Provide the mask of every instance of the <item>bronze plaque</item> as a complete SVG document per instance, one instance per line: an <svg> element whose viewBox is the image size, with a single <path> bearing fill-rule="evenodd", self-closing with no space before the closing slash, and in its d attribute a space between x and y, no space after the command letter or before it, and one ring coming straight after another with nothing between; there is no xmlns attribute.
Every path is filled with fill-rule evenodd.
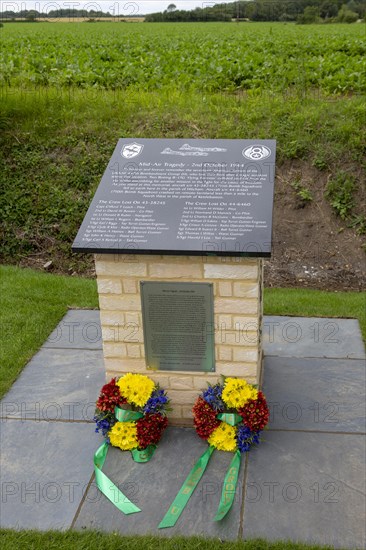
<svg viewBox="0 0 366 550"><path fill-rule="evenodd" d="M209 283L147 282L141 281L142 312L145 352L147 368L155 370L210 372L215 371L214 353L213 285Z"/></svg>

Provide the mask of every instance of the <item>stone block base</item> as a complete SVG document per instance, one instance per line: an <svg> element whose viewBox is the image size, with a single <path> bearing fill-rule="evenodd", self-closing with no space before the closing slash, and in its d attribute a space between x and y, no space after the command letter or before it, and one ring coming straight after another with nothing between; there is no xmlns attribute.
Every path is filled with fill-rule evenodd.
<svg viewBox="0 0 366 550"><path fill-rule="evenodd" d="M168 390L173 410L169 416L173 425L192 425L191 409L198 393L207 386L207 382L213 384L219 380L221 375L245 378L248 382L257 384L261 382L262 360L261 337L262 309L262 259L192 256L120 255L97 255L95 259L99 297L106 379L129 372L145 374ZM214 292L215 350L215 372L152 371L147 368L145 357L140 290L140 281L191 282L213 283Z"/></svg>

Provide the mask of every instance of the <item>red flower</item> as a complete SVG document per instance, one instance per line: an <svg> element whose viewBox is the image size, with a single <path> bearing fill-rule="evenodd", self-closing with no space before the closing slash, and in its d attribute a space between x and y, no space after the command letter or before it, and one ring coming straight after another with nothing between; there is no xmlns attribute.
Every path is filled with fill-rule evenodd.
<svg viewBox="0 0 366 550"><path fill-rule="evenodd" d="M144 417L139 419L136 423L137 429L137 437L139 444L139 449L145 449L149 445L156 445L161 438L163 432L167 426L168 422L167 417L162 415L159 413L153 413L155 414L147 413Z"/></svg>
<svg viewBox="0 0 366 550"><path fill-rule="evenodd" d="M128 402L121 394L119 386L116 383L116 378L112 378L110 382L102 387L100 395L97 401L96 406L100 411L113 413L116 406L120 406Z"/></svg>
<svg viewBox="0 0 366 550"><path fill-rule="evenodd" d="M196 401L193 407L194 423L197 433L202 439L208 439L208 438L216 428L220 425L220 421L216 419L217 412L200 396Z"/></svg>
<svg viewBox="0 0 366 550"><path fill-rule="evenodd" d="M269 411L265 397L263 393L259 390L257 400L249 400L243 407L238 410L238 412L242 417L245 425L252 431L257 431L261 430L265 427L268 422L269 418Z"/></svg>

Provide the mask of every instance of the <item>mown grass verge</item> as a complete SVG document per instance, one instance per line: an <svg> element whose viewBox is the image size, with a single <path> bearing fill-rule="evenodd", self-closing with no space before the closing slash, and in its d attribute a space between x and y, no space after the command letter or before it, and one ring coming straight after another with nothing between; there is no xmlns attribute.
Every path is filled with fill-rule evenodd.
<svg viewBox="0 0 366 550"><path fill-rule="evenodd" d="M0 377L0 397L8 390L28 361L41 346L69 308L98 308L97 290L95 280L47 274L29 269L21 269L11 266L0 266L1 294L0 324L1 328L0 339L1 358ZM365 302L366 293L348 292L333 293L303 289L266 289L264 299L265 314L334 317L353 317L359 320L365 340L366 336Z"/></svg>
<svg viewBox="0 0 366 550"><path fill-rule="evenodd" d="M366 292L361 293L355 292L329 292L316 290L298 289L266 288L264 291L264 312L268 315L283 315L309 317L352 318L358 319L363 337L366 342Z"/></svg>
<svg viewBox="0 0 366 550"><path fill-rule="evenodd" d="M270 542L259 539L236 542L226 542L219 539L204 539L200 537L184 537L160 538L155 536L133 537L124 537L116 533L108 534L92 531L78 532L70 531L63 533L52 531L45 532L0 530L2 550L39 550L43 549L52 550L87 550L91 549L116 550L224 550L331 550L331 547L289 542Z"/></svg>

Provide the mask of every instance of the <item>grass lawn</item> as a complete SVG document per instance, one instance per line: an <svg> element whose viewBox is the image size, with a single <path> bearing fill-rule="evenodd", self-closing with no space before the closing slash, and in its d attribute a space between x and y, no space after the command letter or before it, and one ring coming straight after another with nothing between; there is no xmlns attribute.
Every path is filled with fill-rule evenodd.
<svg viewBox="0 0 366 550"><path fill-rule="evenodd" d="M69 307L80 308L94 308L99 307L95 280L52 275L30 270L7 266L0 266L0 283L1 301L0 324L1 329L0 340L0 396L4 395L18 376L24 366L41 346L64 315Z"/></svg>
<svg viewBox="0 0 366 550"><path fill-rule="evenodd" d="M9 530L0 530L2 550L38 550L44 548L48 550L97 550L207 550L326 550L332 548L320 546L289 542L280 542L272 543L258 539L249 541L233 542L223 542L218 539L206 539L195 537L187 537L161 538L153 536L137 537L123 537L116 533L108 534L90 531L80 532L74 532L70 531L65 533L51 531L47 532L25 531L17 532Z"/></svg>
<svg viewBox="0 0 366 550"><path fill-rule="evenodd" d="M0 397L6 393L25 365L41 346L69 308L98 308L98 300L95 280L48 274L28 269L21 269L11 266L0 266L0 280L1 300L0 323L1 328L0 341L1 346L0 387ZM302 289L265 289L264 306L265 314L328 317L350 317L359 319L364 339L366 339L366 324L365 311L366 293L348 292L339 292L335 293Z"/></svg>
<svg viewBox="0 0 366 550"><path fill-rule="evenodd" d="M330 292L306 289L272 288L266 288L264 291L264 312L268 315L286 315L293 316L316 317L354 318L358 319L362 332L363 340L366 341L366 292Z"/></svg>

